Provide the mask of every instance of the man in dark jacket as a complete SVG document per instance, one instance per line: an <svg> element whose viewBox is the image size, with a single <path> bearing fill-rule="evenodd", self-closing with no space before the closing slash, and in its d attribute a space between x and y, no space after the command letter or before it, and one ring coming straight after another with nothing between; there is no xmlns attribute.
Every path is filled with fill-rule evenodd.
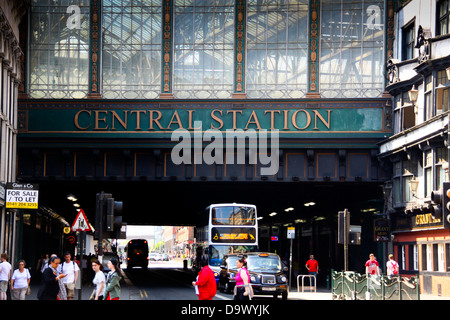
<svg viewBox="0 0 450 320"><path fill-rule="evenodd" d="M38 292L38 300L57 300L57 298L60 288L59 280L67 276L63 274L59 274L56 270L60 262L60 257L54 256L50 259L50 263L49 267L44 270L42 276L42 284Z"/></svg>

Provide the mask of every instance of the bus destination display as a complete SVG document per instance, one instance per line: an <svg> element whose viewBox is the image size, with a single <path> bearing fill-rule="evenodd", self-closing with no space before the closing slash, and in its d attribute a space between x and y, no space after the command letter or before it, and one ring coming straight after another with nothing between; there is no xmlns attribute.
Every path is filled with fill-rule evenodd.
<svg viewBox="0 0 450 320"><path fill-rule="evenodd" d="M214 226L211 230L211 241L214 243L256 243L256 228L251 228L229 227L222 227L218 228Z"/></svg>

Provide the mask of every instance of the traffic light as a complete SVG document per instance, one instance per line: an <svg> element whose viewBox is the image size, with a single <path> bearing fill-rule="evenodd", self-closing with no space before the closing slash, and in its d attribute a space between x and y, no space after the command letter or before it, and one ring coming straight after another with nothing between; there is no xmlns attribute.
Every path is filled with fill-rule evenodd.
<svg viewBox="0 0 450 320"><path fill-rule="evenodd" d="M339 211L338 214L338 243L341 244L348 244L349 231L350 225L350 215L346 208L346 210L344 211Z"/></svg>
<svg viewBox="0 0 450 320"><path fill-rule="evenodd" d="M443 183L442 194L442 217L443 223L445 228L450 228L450 182L445 182Z"/></svg>
<svg viewBox="0 0 450 320"><path fill-rule="evenodd" d="M431 193L431 199L432 203L430 205L430 211L433 217L437 219L441 219L443 217L442 213L443 211L443 193L442 189L438 189L440 190L433 190Z"/></svg>
<svg viewBox="0 0 450 320"><path fill-rule="evenodd" d="M106 201L106 231L113 231L120 230L122 223L122 219L123 203L120 201L115 201L114 198L107 198Z"/></svg>
<svg viewBox="0 0 450 320"><path fill-rule="evenodd" d="M121 201L115 201L111 194L102 192L97 194L96 201L96 208L95 231L94 238L98 240L106 238L113 238L117 239L122 237L121 232L122 225L124 224L122 220L123 204Z"/></svg>

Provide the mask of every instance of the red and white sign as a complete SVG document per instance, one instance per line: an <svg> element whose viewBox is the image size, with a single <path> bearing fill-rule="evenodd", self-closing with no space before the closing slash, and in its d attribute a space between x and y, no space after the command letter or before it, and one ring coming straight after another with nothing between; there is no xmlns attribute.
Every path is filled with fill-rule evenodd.
<svg viewBox="0 0 450 320"><path fill-rule="evenodd" d="M84 209L80 209L76 218L72 226L72 232L81 231L87 232L88 231L92 231L91 227L89 223L83 210Z"/></svg>

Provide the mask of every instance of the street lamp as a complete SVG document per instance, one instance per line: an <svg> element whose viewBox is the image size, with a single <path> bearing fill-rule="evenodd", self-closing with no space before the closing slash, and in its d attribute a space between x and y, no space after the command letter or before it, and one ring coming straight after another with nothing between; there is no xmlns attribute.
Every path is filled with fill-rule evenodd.
<svg viewBox="0 0 450 320"><path fill-rule="evenodd" d="M418 90L417 90L415 85L414 85L411 90L408 91L408 94L410 102L413 104L414 110L417 115L418 112L416 107L416 103L418 98Z"/></svg>
<svg viewBox="0 0 450 320"><path fill-rule="evenodd" d="M414 179L411 179L409 182L409 186L412 193L413 197L417 198L416 194L418 187L419 181Z"/></svg>

